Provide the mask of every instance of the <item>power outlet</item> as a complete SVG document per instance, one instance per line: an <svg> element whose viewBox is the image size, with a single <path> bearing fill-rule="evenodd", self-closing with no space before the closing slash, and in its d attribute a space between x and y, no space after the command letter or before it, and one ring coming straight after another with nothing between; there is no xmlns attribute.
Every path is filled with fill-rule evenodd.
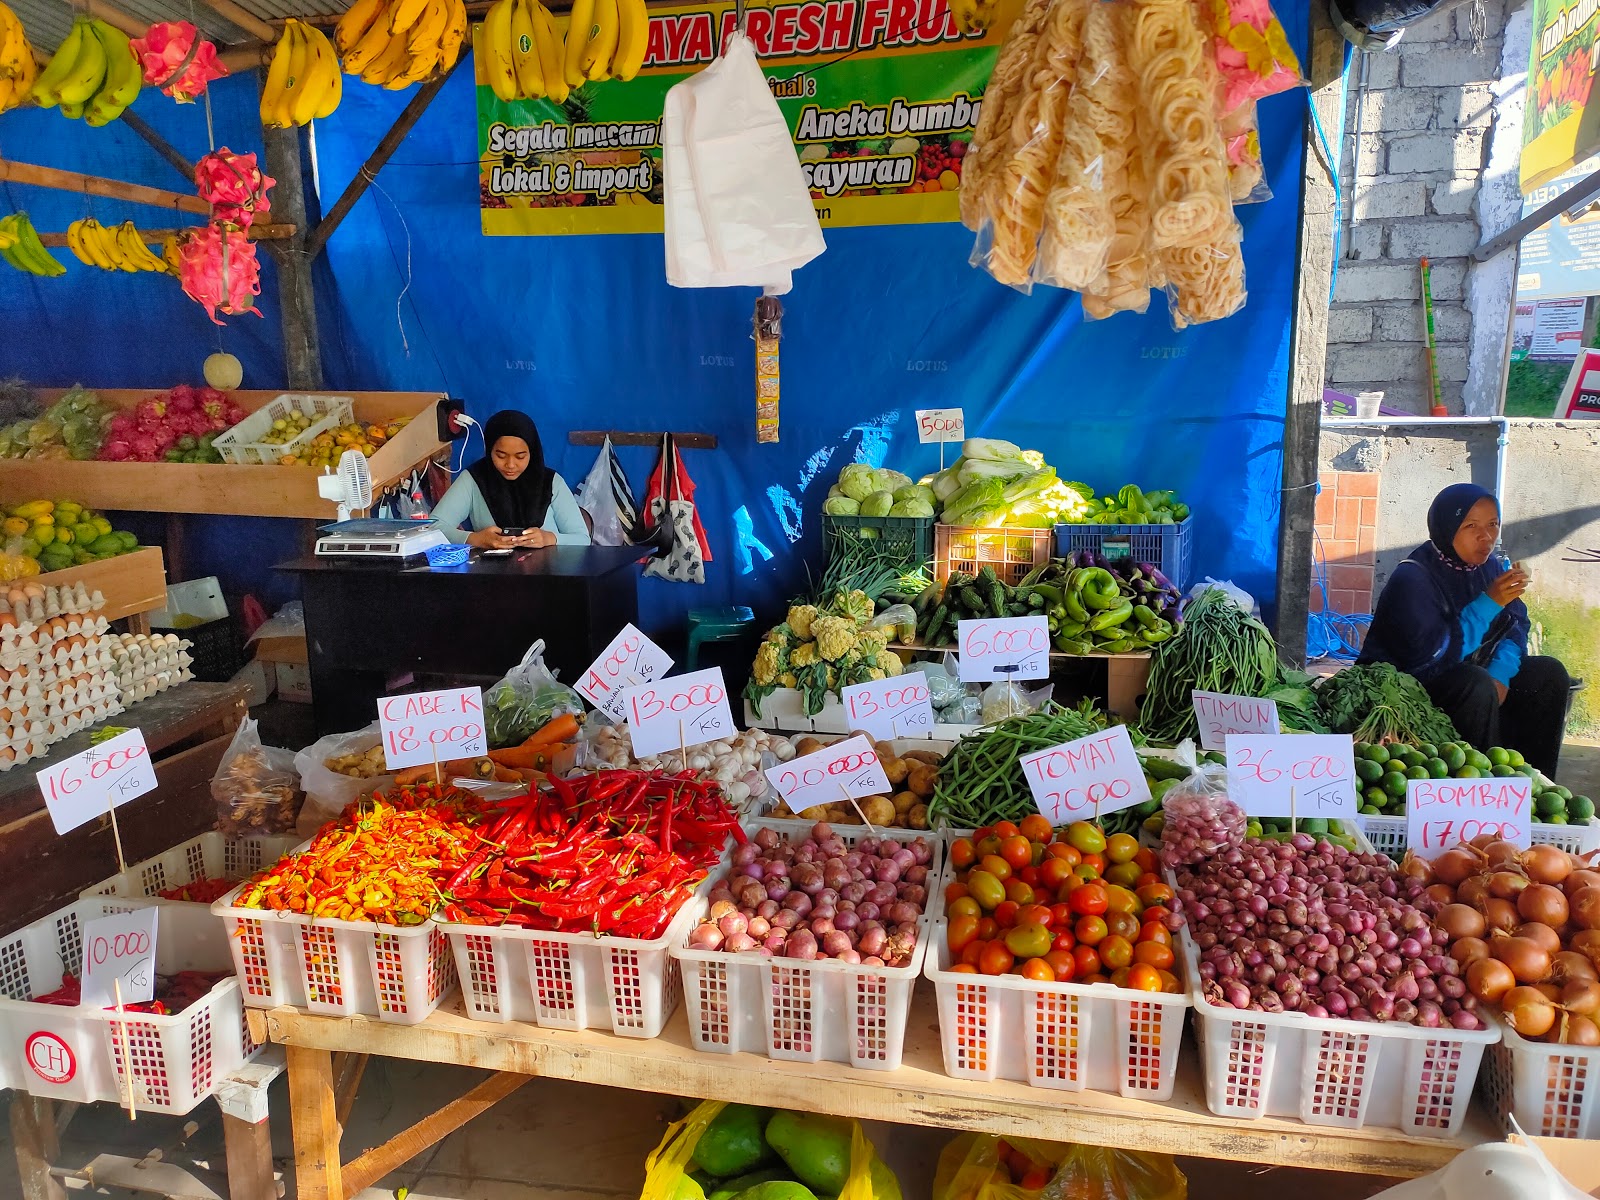
<svg viewBox="0 0 1600 1200"><path fill-rule="evenodd" d="M436 415L438 426L438 437L440 441L452 441L465 433L468 427L460 421L459 417L464 411L464 402L453 398L447 398L437 402Z"/></svg>

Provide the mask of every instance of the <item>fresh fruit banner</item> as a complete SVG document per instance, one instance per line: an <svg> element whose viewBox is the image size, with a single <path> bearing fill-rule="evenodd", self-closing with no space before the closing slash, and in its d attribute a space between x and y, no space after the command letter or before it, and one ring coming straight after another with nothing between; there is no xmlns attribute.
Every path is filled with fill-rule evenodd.
<svg viewBox="0 0 1600 1200"><path fill-rule="evenodd" d="M1020 0L1003 0L986 32L963 35L944 0L809 0L747 11L747 28L786 118L824 227L955 221L962 161L980 112L982 93ZM500 100L488 83L485 52L476 55L482 230L488 236L662 232L661 117L668 88L714 61L735 20L732 3L650 9L648 45L642 70L632 81L587 81L564 99Z"/></svg>
<svg viewBox="0 0 1600 1200"><path fill-rule="evenodd" d="M1600 148L1600 104L1590 107L1597 57L1596 31L1600 18L1600 0L1533 0L1533 24L1520 169L1520 187L1524 194L1556 177Z"/></svg>

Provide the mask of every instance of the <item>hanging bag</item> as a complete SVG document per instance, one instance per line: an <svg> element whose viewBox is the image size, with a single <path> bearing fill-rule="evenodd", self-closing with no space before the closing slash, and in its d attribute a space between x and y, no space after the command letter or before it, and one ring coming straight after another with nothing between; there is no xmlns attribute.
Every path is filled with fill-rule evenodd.
<svg viewBox="0 0 1600 1200"><path fill-rule="evenodd" d="M663 440L662 460L653 479L648 513L662 551L645 566L645 574L675 582L704 584L704 563L707 558L704 535L691 499L693 483L684 488L681 461L671 434L666 434Z"/></svg>
<svg viewBox="0 0 1600 1200"><path fill-rule="evenodd" d="M604 440L595 464L580 486L577 502L593 521L591 537L595 545L622 546L632 544L632 527L638 522L632 492L618 462L609 435Z"/></svg>

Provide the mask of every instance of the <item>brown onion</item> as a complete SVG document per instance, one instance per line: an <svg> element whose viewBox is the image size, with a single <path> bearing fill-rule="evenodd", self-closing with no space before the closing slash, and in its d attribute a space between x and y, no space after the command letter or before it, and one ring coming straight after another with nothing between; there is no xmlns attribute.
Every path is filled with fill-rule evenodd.
<svg viewBox="0 0 1600 1200"><path fill-rule="evenodd" d="M1502 999L1502 1013L1508 1025L1520 1035L1532 1038L1542 1037L1554 1025L1557 1014L1556 1005L1546 996L1531 986L1512 988Z"/></svg>
<svg viewBox="0 0 1600 1200"><path fill-rule="evenodd" d="M1559 1002L1563 990L1561 985L1549 982L1540 982L1532 986L1553 1002Z"/></svg>
<svg viewBox="0 0 1600 1200"><path fill-rule="evenodd" d="M1398 869L1401 877L1421 883L1426 886L1435 883L1436 876L1433 866L1429 861L1407 851L1400 863Z"/></svg>
<svg viewBox="0 0 1600 1200"><path fill-rule="evenodd" d="M1513 936L1533 941L1547 953L1552 956L1560 952L1562 948L1561 938L1549 925L1534 921L1529 921L1518 927L1514 932Z"/></svg>
<svg viewBox="0 0 1600 1200"><path fill-rule="evenodd" d="M1466 979L1469 990L1480 1002L1498 1003L1516 984L1515 976L1505 964L1493 958L1484 958L1472 962L1466 969Z"/></svg>
<svg viewBox="0 0 1600 1200"><path fill-rule="evenodd" d="M1497 898L1491 898L1484 901L1483 909L1489 931L1499 930L1509 934L1521 924L1522 920L1515 907L1510 901Z"/></svg>
<svg viewBox="0 0 1600 1200"><path fill-rule="evenodd" d="M1521 864L1531 879L1540 884L1560 885L1572 872L1571 860L1567 852L1554 845L1536 845L1523 852L1520 858Z"/></svg>
<svg viewBox="0 0 1600 1200"><path fill-rule="evenodd" d="M1569 949L1585 956L1592 962L1600 966L1600 930L1581 930L1572 935L1569 942Z"/></svg>
<svg viewBox="0 0 1600 1200"><path fill-rule="evenodd" d="M1465 844L1480 851L1485 849L1490 845L1501 839L1497 835L1490 833L1484 833L1478 835Z"/></svg>
<svg viewBox="0 0 1600 1200"><path fill-rule="evenodd" d="M1435 883L1425 887L1424 893L1437 904L1443 905L1455 902L1456 898L1456 889L1447 884Z"/></svg>
<svg viewBox="0 0 1600 1200"><path fill-rule="evenodd" d="M1518 871L1506 870L1496 870L1489 876L1488 889L1491 896L1509 900L1517 897L1519 893L1530 886L1530 880Z"/></svg>
<svg viewBox="0 0 1600 1200"><path fill-rule="evenodd" d="M1541 923L1553 930L1567 923L1569 912L1568 901L1560 889L1548 884L1532 884L1521 891L1516 898L1518 912L1525 921Z"/></svg>
<svg viewBox="0 0 1600 1200"><path fill-rule="evenodd" d="M1587 886L1600 886L1600 872L1592 868L1583 868L1572 871L1563 882L1563 889L1570 900L1578 891Z"/></svg>
<svg viewBox="0 0 1600 1200"><path fill-rule="evenodd" d="M1600 980L1600 971L1592 961L1582 953L1572 950L1562 950L1552 956L1551 979L1560 982L1576 980Z"/></svg>
<svg viewBox="0 0 1600 1200"><path fill-rule="evenodd" d="M1489 945L1480 937L1470 936L1452 940L1449 950L1450 955L1463 969L1482 958L1489 958Z"/></svg>
<svg viewBox="0 0 1600 1200"><path fill-rule="evenodd" d="M1466 938L1482 938L1487 931L1487 923L1483 914L1478 910L1467 905L1459 903L1451 903L1443 907L1435 919L1436 924L1442 929L1450 941Z"/></svg>
<svg viewBox="0 0 1600 1200"><path fill-rule="evenodd" d="M1573 979L1563 986L1559 1001L1568 1012L1587 1017L1592 1017L1600 1013L1600 983L1593 979Z"/></svg>
<svg viewBox="0 0 1600 1200"><path fill-rule="evenodd" d="M1586 930L1600 929L1600 886L1589 886L1579 890L1570 899L1570 921L1579 928Z"/></svg>
<svg viewBox="0 0 1600 1200"><path fill-rule="evenodd" d="M1536 942L1522 937L1500 937L1490 942L1490 956L1508 966L1518 982L1529 985L1537 983L1547 975L1551 966L1550 955Z"/></svg>
<svg viewBox="0 0 1600 1200"><path fill-rule="evenodd" d="M1468 850L1458 847L1445 852L1434 859L1432 865L1435 878L1441 882L1454 886L1461 884L1477 869L1481 861L1480 857Z"/></svg>
<svg viewBox="0 0 1600 1200"><path fill-rule="evenodd" d="M1481 908L1488 898L1488 877L1485 873L1469 877L1459 885L1455 892L1455 901Z"/></svg>
<svg viewBox="0 0 1600 1200"><path fill-rule="evenodd" d="M1497 839L1485 844L1482 848L1486 860L1490 867L1495 868L1514 866L1519 863L1522 852L1514 843L1503 839Z"/></svg>
<svg viewBox="0 0 1600 1200"><path fill-rule="evenodd" d="M1591 1047L1600 1045L1600 1027L1590 1016L1576 1015L1566 1015L1563 1021L1562 1036L1561 1040L1563 1044Z"/></svg>

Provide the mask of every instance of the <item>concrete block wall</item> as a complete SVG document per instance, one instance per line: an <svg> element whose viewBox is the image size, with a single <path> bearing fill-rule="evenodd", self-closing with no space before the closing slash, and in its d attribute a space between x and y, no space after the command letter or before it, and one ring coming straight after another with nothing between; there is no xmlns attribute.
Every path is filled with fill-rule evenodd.
<svg viewBox="0 0 1600 1200"><path fill-rule="evenodd" d="M1474 318L1466 303L1467 254L1484 239L1475 203L1489 158L1491 133L1498 115L1495 84L1500 75L1506 0L1482 0L1482 30L1474 30L1476 4L1472 1L1412 25L1392 51L1354 55L1349 68L1341 181L1348 220L1343 233L1328 334L1327 385L1342 391L1384 390L1388 406L1426 414L1431 406L1426 359L1418 257L1430 258L1437 368L1443 401L1453 414L1463 412Z"/></svg>
<svg viewBox="0 0 1600 1200"><path fill-rule="evenodd" d="M1320 470L1315 519L1323 578L1313 577L1310 612L1327 611L1350 615L1372 612L1379 514L1380 475L1374 470Z"/></svg>

